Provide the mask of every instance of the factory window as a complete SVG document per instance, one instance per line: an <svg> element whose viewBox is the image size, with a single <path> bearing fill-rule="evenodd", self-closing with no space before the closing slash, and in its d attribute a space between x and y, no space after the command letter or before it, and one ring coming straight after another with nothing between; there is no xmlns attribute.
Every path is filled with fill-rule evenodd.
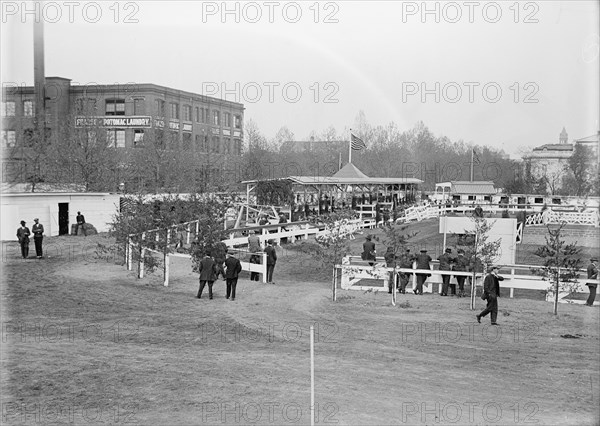
<svg viewBox="0 0 600 426"><path fill-rule="evenodd" d="M223 121L224 121L223 125L226 127L231 127L231 115L229 112L225 112L223 115Z"/></svg>
<svg viewBox="0 0 600 426"><path fill-rule="evenodd" d="M24 116L29 117L35 116L34 115L33 101L29 100L27 100L23 102L23 104Z"/></svg>
<svg viewBox="0 0 600 426"><path fill-rule="evenodd" d="M186 121L192 121L192 107L189 105L183 105L183 120Z"/></svg>
<svg viewBox="0 0 600 426"><path fill-rule="evenodd" d="M107 139L109 147L124 148L125 146L125 130L109 129L107 132Z"/></svg>
<svg viewBox="0 0 600 426"><path fill-rule="evenodd" d="M108 115L125 115L125 103L124 99L107 99L106 102L105 106L106 104L105 114Z"/></svg>
<svg viewBox="0 0 600 426"><path fill-rule="evenodd" d="M3 103L1 104L2 108L1 115L6 117L15 116L15 109L16 111L15 102L13 101L9 101L5 102L1 102Z"/></svg>
<svg viewBox="0 0 600 426"><path fill-rule="evenodd" d="M183 146L183 150L187 151L191 150L191 133L184 132L182 135Z"/></svg>
<svg viewBox="0 0 600 426"><path fill-rule="evenodd" d="M213 136L212 139L211 148L211 152L214 153L219 153L220 151L220 138L217 136Z"/></svg>
<svg viewBox="0 0 600 426"><path fill-rule="evenodd" d="M161 99L156 99L155 101L156 111L156 115L162 117L166 116L165 115L165 101Z"/></svg>
<svg viewBox="0 0 600 426"><path fill-rule="evenodd" d="M199 123L200 121L201 123L201 116L200 109L199 107L195 107L195 111L196 119L195 121Z"/></svg>
<svg viewBox="0 0 600 426"><path fill-rule="evenodd" d="M16 142L16 132L13 130L3 130L1 134L2 142L1 141L2 147L3 148L10 148L15 146Z"/></svg>
<svg viewBox="0 0 600 426"><path fill-rule="evenodd" d="M146 114L145 109L145 99L139 98L135 98L134 101L134 115L144 115Z"/></svg>
<svg viewBox="0 0 600 426"><path fill-rule="evenodd" d="M144 138L144 130L142 129L135 129L134 132L134 147L138 147L138 148L143 146Z"/></svg>
<svg viewBox="0 0 600 426"><path fill-rule="evenodd" d="M179 104L175 103L171 103L170 106L170 118L175 119L179 119Z"/></svg>
<svg viewBox="0 0 600 426"><path fill-rule="evenodd" d="M240 139L235 139L234 142L234 153L239 156L242 152L242 140Z"/></svg>
<svg viewBox="0 0 600 426"><path fill-rule="evenodd" d="M220 113L218 110L214 110L213 113L213 124L219 126L220 124Z"/></svg>
<svg viewBox="0 0 600 426"><path fill-rule="evenodd" d="M234 120L235 128L237 129L241 129L242 127L242 120L240 115L235 115Z"/></svg>
<svg viewBox="0 0 600 426"><path fill-rule="evenodd" d="M229 138L225 138L223 148L223 152L226 154L231 154L231 139Z"/></svg>

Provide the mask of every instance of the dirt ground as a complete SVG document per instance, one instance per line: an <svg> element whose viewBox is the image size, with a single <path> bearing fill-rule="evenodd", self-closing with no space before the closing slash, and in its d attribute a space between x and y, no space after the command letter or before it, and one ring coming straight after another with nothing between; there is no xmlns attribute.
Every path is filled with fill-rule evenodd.
<svg viewBox="0 0 600 426"><path fill-rule="evenodd" d="M122 265L95 257L97 242L110 242L104 235L89 237L46 238L47 259L20 260L16 243L4 243L1 293L2 309L2 422L6 424L206 424L310 424L310 371L309 326L315 326L315 376L316 424L469 424L599 424L600 420L600 309L561 303L558 316L552 315L552 303L522 298L500 298L499 327L492 327L488 316L479 325L474 318L485 302L477 299L477 311L469 310L469 300L431 295L402 295L394 308L387 292L340 291L338 302L331 302L331 284L320 276L311 257L282 250L273 285L250 282L246 273L240 279L236 301L225 300L225 281L215 282L215 300L195 299L198 283L188 260L173 260L170 287L163 287L158 272L140 280Z"/></svg>

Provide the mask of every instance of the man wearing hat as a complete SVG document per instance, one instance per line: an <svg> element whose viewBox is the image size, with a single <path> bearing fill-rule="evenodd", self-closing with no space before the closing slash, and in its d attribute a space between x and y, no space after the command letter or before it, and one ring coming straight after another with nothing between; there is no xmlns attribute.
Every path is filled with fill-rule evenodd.
<svg viewBox="0 0 600 426"><path fill-rule="evenodd" d="M413 263L415 259L410 253L410 249L406 249L405 253L401 256L399 264L399 268L413 268ZM400 283L399 292L405 295L406 291L405 290L409 280L410 274L401 272L399 273Z"/></svg>
<svg viewBox="0 0 600 426"><path fill-rule="evenodd" d="M487 300L487 306L480 314L476 315L477 321L481 323L481 318L486 316L489 313L491 313L491 325L497 325L497 319L498 307L497 298L499 297L500 291L499 281L503 281L505 279L498 275L499 266L493 266L489 268L489 272L484 281L484 291L481 299Z"/></svg>
<svg viewBox="0 0 600 426"><path fill-rule="evenodd" d="M41 259L43 255L42 246L44 227L39 223L39 219L35 217L34 222L36 223L32 227L32 231L34 235L34 240L37 259Z"/></svg>
<svg viewBox="0 0 600 426"><path fill-rule="evenodd" d="M26 227L26 221L20 221L21 227L17 231L16 235L18 239L21 249L23 259L26 259L28 257L29 249L29 241L30 231L28 227Z"/></svg>
<svg viewBox="0 0 600 426"><path fill-rule="evenodd" d="M422 269L431 270L430 263L432 259L427 253L427 249L420 250L420 254L416 256L416 269ZM423 295L423 286L426 280L431 274L421 273L417 273L417 288L412 291L418 295Z"/></svg>
<svg viewBox="0 0 600 426"><path fill-rule="evenodd" d="M452 271L452 265L455 261L451 254L452 251L451 248L446 248L445 253L438 257L439 265L439 271ZM441 296L448 296L448 289L451 276L443 274L442 277L442 285Z"/></svg>
<svg viewBox="0 0 600 426"><path fill-rule="evenodd" d="M464 272L468 271L469 261L464 254L464 250L460 249L457 251L458 255L455 260L454 270ZM457 275L456 278L458 286L458 297L462 297L465 295L464 290L464 284L466 276Z"/></svg>
<svg viewBox="0 0 600 426"><path fill-rule="evenodd" d="M597 265L598 259L595 257L591 259L590 263L587 268L587 278L597 280L598 278L598 269ZM586 284L588 287L590 293L586 303L587 306L593 306L595 298L597 287L596 283L591 282Z"/></svg>
<svg viewBox="0 0 600 426"><path fill-rule="evenodd" d="M234 257L232 252L228 250L227 254L227 258L225 262L226 272L225 271L226 287L226 297L228 300L231 296L231 301L235 300L236 293L236 289L238 278L239 273L242 271L242 267L240 261Z"/></svg>
<svg viewBox="0 0 600 426"><path fill-rule="evenodd" d="M374 262L376 259L376 252L375 245L372 241L372 235L367 235L366 240L363 244L363 252L361 255L362 260L365 260L370 261L368 265L373 266Z"/></svg>
<svg viewBox="0 0 600 426"><path fill-rule="evenodd" d="M260 239L258 235L257 236L257 231L250 231L251 234L248 237L248 251L251 253L250 258L250 263L256 264L260 264L260 256L254 253L262 252L261 246ZM250 277L250 281L259 281L259 272L251 272Z"/></svg>
<svg viewBox="0 0 600 426"><path fill-rule="evenodd" d="M214 259L210 256L208 250L200 262L198 269L199 274L199 283L200 281L199 289L197 294L197 298L201 298L202 293L206 284L208 283L209 295L209 299L213 299L213 284L216 279L218 271L218 266Z"/></svg>
<svg viewBox="0 0 600 426"><path fill-rule="evenodd" d="M277 256L276 251L274 245L274 239L268 239L268 245L264 251L267 255L267 283L275 284L273 281L273 274L275 266L277 260Z"/></svg>

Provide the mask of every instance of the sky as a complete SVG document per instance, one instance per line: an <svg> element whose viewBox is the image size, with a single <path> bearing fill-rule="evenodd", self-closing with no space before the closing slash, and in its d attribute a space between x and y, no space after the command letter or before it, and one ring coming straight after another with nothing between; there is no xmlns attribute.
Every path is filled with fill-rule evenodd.
<svg viewBox="0 0 600 426"><path fill-rule="evenodd" d="M174 1L96 2L46 2L36 7L32 2L2 2L1 77L3 84L33 85L33 22L37 19L44 21L46 75L70 78L76 84L111 84L152 83L240 102L245 105L245 120L253 119L266 137L273 137L282 126L287 126L299 141L332 125L339 133L351 127L361 110L371 125L387 125L393 121L402 132L422 120L435 135L503 150L516 159L526 148L558 142L563 125L569 134L569 141L596 134L600 128L599 63L599 1L466 1L448 2L424 1L178 2Z"/></svg>

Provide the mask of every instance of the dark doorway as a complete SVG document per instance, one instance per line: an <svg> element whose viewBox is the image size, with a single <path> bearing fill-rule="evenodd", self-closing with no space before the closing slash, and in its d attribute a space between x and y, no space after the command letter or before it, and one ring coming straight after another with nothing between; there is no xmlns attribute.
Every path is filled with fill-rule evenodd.
<svg viewBox="0 0 600 426"><path fill-rule="evenodd" d="M59 235L69 235L69 203L59 203L58 205L59 209L58 218L59 231Z"/></svg>

